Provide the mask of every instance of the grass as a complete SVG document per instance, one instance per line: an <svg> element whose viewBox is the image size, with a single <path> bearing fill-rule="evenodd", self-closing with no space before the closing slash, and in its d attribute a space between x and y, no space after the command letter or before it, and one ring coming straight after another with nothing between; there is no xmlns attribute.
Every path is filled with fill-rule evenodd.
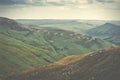
<svg viewBox="0 0 120 80"><path fill-rule="evenodd" d="M10 29L12 28L6 27L1 25L0 28L0 74L5 74L13 72L16 72L27 69L52 63L61 59L67 56L71 55L82 54L88 52L99 50L105 48L111 47L113 44L110 43L105 41L82 34L75 32L70 31L56 28L40 27L39 28L35 26L27 27L28 29L21 31L23 30Z"/></svg>
<svg viewBox="0 0 120 80"><path fill-rule="evenodd" d="M55 56L53 54L46 50L40 49L36 47L30 45L18 40L5 36L2 34L0 34L0 73L6 73L10 72L17 71L25 69L32 68L36 66L39 66L44 64L48 64L51 62L54 62L55 60L55 59L51 57ZM47 59L48 61L46 61ZM49 60L50 62L48 62Z"/></svg>

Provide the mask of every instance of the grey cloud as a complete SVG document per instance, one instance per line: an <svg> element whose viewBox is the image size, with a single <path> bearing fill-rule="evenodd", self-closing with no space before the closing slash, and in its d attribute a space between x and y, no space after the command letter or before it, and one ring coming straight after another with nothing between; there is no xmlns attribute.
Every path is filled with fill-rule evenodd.
<svg viewBox="0 0 120 80"><path fill-rule="evenodd" d="M8 5L21 4L26 4L26 0L0 0L0 5Z"/></svg>
<svg viewBox="0 0 120 80"><path fill-rule="evenodd" d="M25 4L26 2L26 0L12 0L14 3L19 4Z"/></svg>
<svg viewBox="0 0 120 80"><path fill-rule="evenodd" d="M8 5L21 4L29 4L29 0L0 0L0 5Z"/></svg>
<svg viewBox="0 0 120 80"><path fill-rule="evenodd" d="M29 5L36 5L40 6L47 5L60 6L71 5L78 4L76 3L80 0L75 0L77 1L73 0L74 1L71 0L67 1L69 0L62 0L56 1L42 0L32 0L32 3L31 1L30 3L31 0L0 0L0 5L6 5L4 4L9 5L15 4L22 5L20 4ZM86 0L89 2L87 3L92 3L92 0Z"/></svg>
<svg viewBox="0 0 120 80"><path fill-rule="evenodd" d="M10 0L0 0L0 5L9 5L14 4L14 1Z"/></svg>
<svg viewBox="0 0 120 80"><path fill-rule="evenodd" d="M57 1L56 2L54 1L46 1L46 5L47 4L55 6L66 6L75 5L88 4L92 4L93 2L93 0L86 0L86 3L79 3L83 1L78 0L72 0L74 1L68 0L70 1L66 0L61 0Z"/></svg>
<svg viewBox="0 0 120 80"><path fill-rule="evenodd" d="M113 0L96 0L96 1L104 3L111 3L115 1Z"/></svg>

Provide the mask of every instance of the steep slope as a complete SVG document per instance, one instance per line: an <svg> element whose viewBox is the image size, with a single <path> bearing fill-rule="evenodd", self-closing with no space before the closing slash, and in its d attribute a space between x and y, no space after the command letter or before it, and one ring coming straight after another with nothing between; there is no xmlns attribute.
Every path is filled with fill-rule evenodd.
<svg viewBox="0 0 120 80"><path fill-rule="evenodd" d="M119 37L120 33L120 26L109 23L107 23L105 24L100 26L89 30L88 33L89 35L96 36L103 39L107 40L116 44L120 44L120 35Z"/></svg>
<svg viewBox="0 0 120 80"><path fill-rule="evenodd" d="M83 58L76 61L70 64L66 65L61 65L63 66L56 65L56 66L54 65L48 66L41 68L36 69L29 71L24 72L7 77L5 80L119 80L120 78L119 73L120 75L120 47L115 47L113 48L108 49L104 50L103 50L96 52L93 53L88 55Z"/></svg>
<svg viewBox="0 0 120 80"><path fill-rule="evenodd" d="M12 37L11 36L10 32L12 33L18 37L22 38L21 35L16 35L17 33L21 32L21 34L23 34L29 31L30 30L26 28L21 24L20 24L13 20L6 18L0 17L0 74L2 75L14 72L17 72L23 70L28 69L42 65L44 65L52 63L57 60L56 57L56 56L58 56L53 53L47 50L33 46L24 42L24 41L19 40Z"/></svg>
<svg viewBox="0 0 120 80"><path fill-rule="evenodd" d="M56 57L54 56L53 55L53 54L47 51L33 46L26 44L25 43L20 41L4 35L2 34L0 34L0 74L3 75L1 74L6 74L19 71L23 70L28 69L42 65L53 63L56 59L52 57Z"/></svg>

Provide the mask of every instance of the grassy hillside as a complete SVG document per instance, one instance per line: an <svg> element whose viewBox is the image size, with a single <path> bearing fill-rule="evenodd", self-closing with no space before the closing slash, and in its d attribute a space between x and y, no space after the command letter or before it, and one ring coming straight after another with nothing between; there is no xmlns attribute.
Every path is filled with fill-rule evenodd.
<svg viewBox="0 0 120 80"><path fill-rule="evenodd" d="M3 74L19 71L43 65L52 63L63 58L67 56L72 55L80 54L88 52L95 51L113 46L114 45L110 43L104 40L103 40L89 36L86 35L81 33L69 31L70 30L65 30L56 28L46 27L42 27L34 25L23 25L13 20L5 18L0 18L0 65L0 73Z"/></svg>
<svg viewBox="0 0 120 80"><path fill-rule="evenodd" d="M78 58L80 59L76 61L70 64L66 65L51 65L44 67L43 67L36 69L22 72L22 73L15 74L11 76L8 77L8 79L6 78L5 80L118 80L120 79L119 73L120 75L120 68L119 70L120 64L119 65L120 61L120 47L116 47L114 48L106 49L95 52L91 54L89 54L83 58ZM72 57L74 58L74 56ZM74 61L74 59L72 60Z"/></svg>
<svg viewBox="0 0 120 80"><path fill-rule="evenodd" d="M45 49L56 54L62 54L60 55L65 56L73 54L78 54L92 51L99 50L105 48L107 48L112 46L114 45L110 43L104 40L103 40L89 36L85 35L85 34L69 31L61 29L46 27L38 27L38 28L34 26L32 26L28 27L28 30L24 31L19 31L11 29L6 29L2 30L2 28L0 32L5 35L16 39L26 43L33 46L40 48Z"/></svg>
<svg viewBox="0 0 120 80"><path fill-rule="evenodd" d="M21 25L18 23L13 20L11 24L13 24L12 26L8 26L7 28L3 27L2 26L0 32L3 34L16 39L26 43L27 44L40 48L45 49L56 54L60 54L61 56L62 57L74 54L78 54L92 51L99 50L105 48L107 48L112 46L114 45L110 43L104 40L103 40L89 36L85 35L85 34L68 30L64 29L60 29L57 27L42 27L34 25ZM60 22L58 21L52 21L51 24L61 24L63 23L67 25L71 25L77 23L75 24L79 23L81 25L83 24L76 21L66 21L68 20L64 21L64 20ZM17 25L19 25L20 29L16 27L14 28L16 29L9 28ZM9 22L11 21L6 20L7 21L6 26L11 23ZM45 23L48 24L49 24L49 21ZM21 30L21 28L23 29L25 30ZM14 24L12 23L14 22Z"/></svg>
<svg viewBox="0 0 120 80"><path fill-rule="evenodd" d="M2 34L0 34L0 74L9 73L27 69L31 68L45 64L48 64L53 62L57 59L53 58L55 57L55 55L47 51L33 46L26 44L23 42L12 38L4 35Z"/></svg>
<svg viewBox="0 0 120 80"><path fill-rule="evenodd" d="M103 40L96 38L85 35L80 33L68 31L60 29L52 28L43 28L42 31L47 31L42 33L44 35L44 39L50 43L53 47L57 53L61 53L66 54L64 53L71 54L77 54L87 52L93 51L105 48L112 46L112 44Z"/></svg>
<svg viewBox="0 0 120 80"><path fill-rule="evenodd" d="M23 40L26 36L23 35L28 32L29 32L29 29L26 28L22 25L18 23L13 20L7 19L8 18L3 18L1 19L0 17L0 74L2 75L10 73L18 72L19 71L28 69L33 68L39 66L41 66L52 63L56 61L62 57L60 55L58 58L58 54L52 53L52 51L48 51L47 49L43 49L36 46L36 45L34 46L27 43L27 41L30 43L29 40L31 38L25 38L28 40L25 42ZM23 39L21 40L17 39L17 37L21 39L22 37ZM34 36L32 40L30 40L30 41L34 40ZM15 37L11 36L14 35ZM36 40L35 42L37 42Z"/></svg>

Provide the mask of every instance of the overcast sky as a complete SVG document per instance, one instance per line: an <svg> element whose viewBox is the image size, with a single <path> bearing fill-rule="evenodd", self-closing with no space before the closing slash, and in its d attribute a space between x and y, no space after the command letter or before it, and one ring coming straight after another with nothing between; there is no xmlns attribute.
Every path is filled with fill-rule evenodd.
<svg viewBox="0 0 120 80"><path fill-rule="evenodd" d="M120 0L0 0L0 15L1 17L5 17L19 19L86 19L109 20L120 20Z"/></svg>

